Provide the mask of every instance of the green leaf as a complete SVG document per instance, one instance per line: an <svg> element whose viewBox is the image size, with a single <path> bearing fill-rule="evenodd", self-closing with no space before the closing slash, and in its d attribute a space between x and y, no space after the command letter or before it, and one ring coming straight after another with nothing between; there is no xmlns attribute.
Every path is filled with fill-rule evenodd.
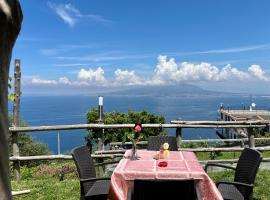
<svg viewBox="0 0 270 200"><path fill-rule="evenodd" d="M13 94L9 94L8 97L9 102L10 101L14 101L15 95Z"/></svg>
<svg viewBox="0 0 270 200"><path fill-rule="evenodd" d="M115 112L117 111L109 112L104 112L104 124L134 124L138 122L142 123L157 124L161 124L165 123L165 118L162 116L155 115L144 110L140 112L135 112L128 109L127 113ZM125 128L120 128L118 129L105 129L105 144L112 142L120 141L124 142L133 140L135 137L135 133L133 129ZM140 133L138 140L144 139L147 140L149 136L160 135L161 130L154 128L144 128L142 133ZM86 115L87 119L87 123L95 123L98 118L98 112L97 108L91 108ZM90 129L86 138L89 141L95 142L99 136L99 129Z"/></svg>

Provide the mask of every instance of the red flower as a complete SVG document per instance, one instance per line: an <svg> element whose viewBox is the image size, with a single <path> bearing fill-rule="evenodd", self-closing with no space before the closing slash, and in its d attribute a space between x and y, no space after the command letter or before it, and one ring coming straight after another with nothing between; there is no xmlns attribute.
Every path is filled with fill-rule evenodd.
<svg viewBox="0 0 270 200"><path fill-rule="evenodd" d="M142 131L142 127L141 123L135 123L134 129L136 133L140 133Z"/></svg>

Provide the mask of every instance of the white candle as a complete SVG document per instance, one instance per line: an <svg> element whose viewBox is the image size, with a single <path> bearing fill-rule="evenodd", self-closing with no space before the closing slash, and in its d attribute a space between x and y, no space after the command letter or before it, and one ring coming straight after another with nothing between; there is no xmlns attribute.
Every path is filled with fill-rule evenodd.
<svg viewBox="0 0 270 200"><path fill-rule="evenodd" d="M101 96L100 95L98 99L99 103L98 105L100 106L103 106L103 97Z"/></svg>

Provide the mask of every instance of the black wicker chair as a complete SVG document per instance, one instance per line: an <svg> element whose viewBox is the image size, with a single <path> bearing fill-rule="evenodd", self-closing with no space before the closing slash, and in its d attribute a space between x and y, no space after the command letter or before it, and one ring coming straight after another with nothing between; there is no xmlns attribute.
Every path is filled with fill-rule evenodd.
<svg viewBox="0 0 270 200"><path fill-rule="evenodd" d="M80 180L80 182L81 200L85 200L106 199L109 191L110 182L110 178L96 178L96 174L94 164L87 146L81 146L73 149L71 153L76 165Z"/></svg>
<svg viewBox="0 0 270 200"><path fill-rule="evenodd" d="M220 192L224 199L243 200L248 200L252 199L252 195L255 178L259 167L262 160L262 156L260 152L254 149L246 148L242 151L242 152L239 158L239 160L236 167L226 165L222 164L218 164L210 163L206 164L205 169L207 171L208 166L213 166L236 170L235 171L234 181L221 181L217 183L217 186Z"/></svg>
<svg viewBox="0 0 270 200"><path fill-rule="evenodd" d="M148 143L147 150L151 150L156 151L160 150L161 145L165 143L166 141L169 145L169 150L173 151L177 151L178 150L176 140L177 139L173 136L150 136L148 139Z"/></svg>
<svg viewBox="0 0 270 200"><path fill-rule="evenodd" d="M175 199L180 200L197 200L197 196L195 187L194 180L134 180L134 187L132 191L133 192L129 192L128 199L137 200L148 200L152 199L157 200L164 200L168 199L173 200Z"/></svg>

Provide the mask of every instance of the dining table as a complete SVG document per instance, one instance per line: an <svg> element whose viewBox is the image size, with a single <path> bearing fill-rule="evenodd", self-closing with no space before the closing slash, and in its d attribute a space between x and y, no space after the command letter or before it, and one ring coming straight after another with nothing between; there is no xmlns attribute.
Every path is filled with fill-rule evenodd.
<svg viewBox="0 0 270 200"><path fill-rule="evenodd" d="M137 154L139 158L135 160L130 159L132 152L131 150L127 150L115 169L112 174L111 178L111 182L109 194L109 199L114 200L126 200L127 198L129 189L133 187L134 181L136 179L148 179L171 180L179 180L194 179L196 189L198 197L198 199L207 200L221 200L223 199L215 184L207 174L201 165L196 156L193 152L185 151L170 151L170 152L167 158L160 159L156 158L160 151L137 150Z"/></svg>

